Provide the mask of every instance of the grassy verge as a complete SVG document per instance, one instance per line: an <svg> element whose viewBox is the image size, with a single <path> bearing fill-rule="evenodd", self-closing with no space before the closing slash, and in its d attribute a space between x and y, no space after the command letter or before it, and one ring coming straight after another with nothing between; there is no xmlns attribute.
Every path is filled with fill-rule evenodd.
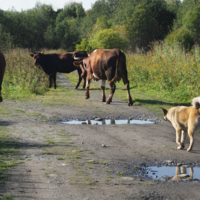
<svg viewBox="0 0 200 200"><path fill-rule="evenodd" d="M200 73L200 50L199 46L195 46L190 52L186 52L182 47L176 44L172 48L165 44L155 44L152 50L145 55L139 55L127 54L127 66L129 74L129 79L135 88L141 93L155 96L162 99L176 103L187 103L191 101L191 99L199 95L200 84L198 82L199 77Z"/></svg>
<svg viewBox="0 0 200 200"><path fill-rule="evenodd" d="M158 114L162 115L162 111L161 111L160 107L165 107L167 108L171 106L176 105L182 103L177 100L170 98L172 97L166 98L160 98L159 92L148 90L142 90L142 88L138 88L133 86L132 81L130 84L130 89L131 95L134 101L134 105L138 105L143 106L148 109ZM127 93L124 86L122 79L119 83L115 83L117 88L115 92L113 100L116 97L120 98L126 101L128 101L127 97ZM74 85L76 85L77 80L77 76L76 73L71 73L69 74L65 74L65 75L70 82ZM100 89L100 86L95 83L95 81L93 81L90 86L91 89ZM82 102L86 102L84 94L82 97L78 97L80 98ZM106 95L108 96L110 92L110 88L107 88L106 91ZM189 105L189 102L184 102L185 105Z"/></svg>
<svg viewBox="0 0 200 200"><path fill-rule="evenodd" d="M48 77L42 70L37 68L34 64L33 58L30 56L30 52L26 49L21 49L17 48L19 49L12 49L5 53L6 61L6 68L3 81L2 88L2 92L3 98L16 99L18 99L29 98L38 94L44 94L47 90L48 92L47 84L48 86Z"/></svg>

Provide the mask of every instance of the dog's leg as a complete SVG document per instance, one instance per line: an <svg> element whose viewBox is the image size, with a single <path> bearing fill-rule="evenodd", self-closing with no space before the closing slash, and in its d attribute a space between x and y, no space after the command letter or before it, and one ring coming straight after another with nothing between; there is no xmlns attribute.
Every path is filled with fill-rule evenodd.
<svg viewBox="0 0 200 200"><path fill-rule="evenodd" d="M185 144L184 143L186 135L186 131L182 130L181 144L181 145L184 150Z"/></svg>
<svg viewBox="0 0 200 200"><path fill-rule="evenodd" d="M196 128L191 127L193 128L189 127L188 130L188 134L190 138L190 145L188 149L187 150L188 152L192 150L193 145L194 141L193 139L194 129Z"/></svg>
<svg viewBox="0 0 200 200"><path fill-rule="evenodd" d="M177 129L176 132L176 142L178 145L177 149L180 149L178 150L183 149L181 143L180 144L181 133L181 129Z"/></svg>

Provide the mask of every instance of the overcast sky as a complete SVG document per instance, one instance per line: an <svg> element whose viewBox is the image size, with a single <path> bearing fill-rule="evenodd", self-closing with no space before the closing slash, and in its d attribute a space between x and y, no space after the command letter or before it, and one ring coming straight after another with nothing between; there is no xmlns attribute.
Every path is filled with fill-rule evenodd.
<svg viewBox="0 0 200 200"><path fill-rule="evenodd" d="M43 4L52 5L55 11L56 10L60 8L64 8L65 5L71 2L83 3L82 4L84 9L86 10L90 9L92 4L94 4L96 0L1 0L0 7L0 9L5 10L10 10L13 8L18 11L20 12L22 10L33 9L31 8L35 7L36 2L39 2Z"/></svg>

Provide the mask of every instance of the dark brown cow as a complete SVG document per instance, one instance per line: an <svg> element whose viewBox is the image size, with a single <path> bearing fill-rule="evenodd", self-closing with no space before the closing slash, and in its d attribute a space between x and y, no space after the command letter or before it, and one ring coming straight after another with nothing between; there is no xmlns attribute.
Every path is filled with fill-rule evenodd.
<svg viewBox="0 0 200 200"><path fill-rule="evenodd" d="M76 70L78 71L79 79L75 89L77 89L82 79L81 74L81 70L80 68L73 65L73 62L76 60L80 60L86 57L88 57L88 55L86 51L78 51L74 52L70 52L57 54L43 54L43 52L35 52L29 55L34 58L34 64L40 68L41 67L48 76L49 74L49 87L53 86L52 85L52 80L54 84L54 89L56 89L56 73L58 72L65 73L69 73ZM83 88L85 88L85 77L84 79Z"/></svg>
<svg viewBox="0 0 200 200"><path fill-rule="evenodd" d="M79 66L82 70L82 77L86 76L86 99L90 98L89 91L89 89L90 83L92 79L96 80L96 81L101 79L102 81L101 90L102 88L102 99L101 101L107 103L105 104L110 104L116 88L115 82L121 80L122 77L126 89L128 94L128 106L133 105L133 102L130 94L129 85L129 81L127 75L126 62L126 58L124 54L118 49L99 49L94 51L93 51L89 57L85 58L81 61L76 61L75 60L74 65ZM105 85L106 79L109 83L110 87L110 93L109 97L106 101L105 90Z"/></svg>
<svg viewBox="0 0 200 200"><path fill-rule="evenodd" d="M4 101L3 100L3 99L1 95L2 83L5 70L6 64L5 57L1 52L0 55L0 102Z"/></svg>

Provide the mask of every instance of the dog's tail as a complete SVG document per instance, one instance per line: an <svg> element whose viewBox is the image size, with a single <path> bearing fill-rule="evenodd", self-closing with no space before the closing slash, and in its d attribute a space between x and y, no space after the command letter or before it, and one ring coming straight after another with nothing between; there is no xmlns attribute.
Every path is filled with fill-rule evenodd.
<svg viewBox="0 0 200 200"><path fill-rule="evenodd" d="M200 97L195 97L197 98L193 98L192 101L192 105L195 109L199 109L200 107Z"/></svg>

